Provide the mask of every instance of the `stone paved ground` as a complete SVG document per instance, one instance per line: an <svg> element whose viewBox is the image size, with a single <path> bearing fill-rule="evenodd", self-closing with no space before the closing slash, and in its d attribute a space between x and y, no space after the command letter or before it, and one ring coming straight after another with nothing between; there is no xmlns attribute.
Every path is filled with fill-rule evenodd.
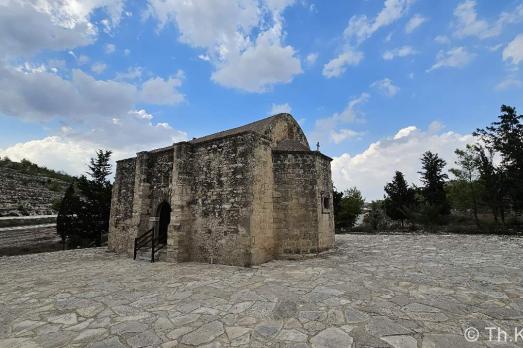
<svg viewBox="0 0 523 348"><path fill-rule="evenodd" d="M390 347L504 347L523 346L523 338L514 343L514 328L523 328L523 239L488 236L428 235L347 235L337 237L336 250L320 257L303 261L277 261L250 268L190 263L180 264L138 262L97 249L60 252L0 258L0 347L33 347L84 346L95 347L192 346L196 345L254 347ZM502 346L489 341L487 326L503 328L513 341ZM480 330L480 343L467 345L462 332L472 325Z"/></svg>

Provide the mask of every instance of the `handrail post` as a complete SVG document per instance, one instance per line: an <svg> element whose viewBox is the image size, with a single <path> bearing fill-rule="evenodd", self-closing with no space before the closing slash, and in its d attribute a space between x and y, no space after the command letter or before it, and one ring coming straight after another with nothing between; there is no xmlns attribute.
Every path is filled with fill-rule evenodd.
<svg viewBox="0 0 523 348"><path fill-rule="evenodd" d="M154 259L155 247L154 234L153 232L153 236L151 242L152 247L151 250L151 263L154 263Z"/></svg>

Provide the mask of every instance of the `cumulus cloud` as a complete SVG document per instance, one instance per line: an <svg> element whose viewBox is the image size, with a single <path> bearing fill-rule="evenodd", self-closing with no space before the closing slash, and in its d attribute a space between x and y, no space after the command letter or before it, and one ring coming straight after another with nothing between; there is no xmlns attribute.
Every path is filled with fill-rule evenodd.
<svg viewBox="0 0 523 348"><path fill-rule="evenodd" d="M206 53L198 56L212 63L216 68L211 77L212 80L221 85L250 92L259 93L269 90L275 84L292 82L293 77L302 73L301 63L293 47L283 43L284 34L282 12L295 2L290 0L273 0L262 2L254 0L190 0L186 1L168 0L149 0L149 14L158 21L159 30L169 23L176 24L180 33L180 41L194 47L206 49Z"/></svg>
<svg viewBox="0 0 523 348"><path fill-rule="evenodd" d="M112 80L98 80L80 70L73 70L71 79L67 80L56 74L45 69L36 69L30 65L22 69L0 64L0 113L29 120L44 121L57 117L78 122L85 122L94 118L110 117L127 113L138 101L152 104L173 105L183 101L183 96L177 89L182 83L180 78L172 77L166 80L155 78L146 81L139 90L135 85L124 82Z"/></svg>
<svg viewBox="0 0 523 348"><path fill-rule="evenodd" d="M500 35L506 25L520 22L523 18L523 4L518 5L512 12L502 12L496 21L492 23L479 18L476 9L476 1L472 0L468 0L459 4L454 10L454 14L456 21L454 24L455 30L454 35L461 38L466 37L476 37L480 39L486 39Z"/></svg>
<svg viewBox="0 0 523 348"><path fill-rule="evenodd" d="M330 78L339 76L345 72L348 66L355 66L360 63L364 56L362 52L360 51L346 50L335 58L330 61L324 65L322 73L324 77Z"/></svg>
<svg viewBox="0 0 523 348"><path fill-rule="evenodd" d="M405 27L405 32L409 34L413 32L415 30L425 22L427 21L427 18L420 15L421 14L417 14L410 18Z"/></svg>
<svg viewBox="0 0 523 348"><path fill-rule="evenodd" d="M124 113L131 109L136 97L136 87L129 84L112 81L97 80L79 70L73 70L71 80L66 80L53 73L45 71L28 73L0 64L0 112L5 115L19 117L28 120L48 120L54 117L64 117L70 119L82 120L94 116L104 117L102 116Z"/></svg>
<svg viewBox="0 0 523 348"><path fill-rule="evenodd" d="M344 35L347 39L352 40L359 44L369 38L378 30L393 23L405 15L413 1L411 0L384 0L384 6L374 19L370 19L365 15L357 15L350 18L348 25L344 31Z"/></svg>
<svg viewBox="0 0 523 348"><path fill-rule="evenodd" d="M89 158L94 156L96 150L101 148L113 150L113 161L133 156L138 152L147 149L164 146L187 139L187 134L174 129L166 123L153 123L153 117L144 110L132 110L118 118L108 118L103 120L88 131L63 126L59 134L12 145L4 149L0 149L0 156L7 156L13 160L19 161L24 158L56 170L62 170L73 175L81 175L86 171ZM135 134L140 134L139 138Z"/></svg>
<svg viewBox="0 0 523 348"><path fill-rule="evenodd" d="M333 129L330 133L330 137L335 144L338 144L344 141L352 139L360 138L364 133L365 132L361 132L355 131L351 129L343 128L338 131L334 130Z"/></svg>
<svg viewBox="0 0 523 348"><path fill-rule="evenodd" d="M386 51L382 56L384 60L391 60L397 57L406 57L412 55L418 54L418 53L413 47L409 46L403 46L401 47Z"/></svg>
<svg viewBox="0 0 523 348"><path fill-rule="evenodd" d="M389 97L395 96L400 90L399 86L394 85L392 81L388 78L384 78L384 79L376 81L371 84L371 87L377 88L380 92Z"/></svg>
<svg viewBox="0 0 523 348"><path fill-rule="evenodd" d="M281 113L289 113L289 115L292 111L292 110L291 106L287 103L283 103L285 104L272 104L272 107L270 112L272 116L273 115Z"/></svg>
<svg viewBox="0 0 523 348"><path fill-rule="evenodd" d="M310 137L314 142L319 141L326 141L335 143L339 143L345 140L360 137L363 133L348 129L344 126L348 124L362 121L364 118L364 114L359 109L360 105L366 104L370 97L368 93L363 93L356 97L350 100L343 111L335 113L328 117L317 119L313 130Z"/></svg>
<svg viewBox="0 0 523 348"><path fill-rule="evenodd" d="M147 103L161 105L175 105L185 100L184 95L179 92L178 89L182 84L182 79L175 77L171 77L167 79L163 79L158 77L147 80L143 83L141 92L140 101Z"/></svg>
<svg viewBox="0 0 523 348"><path fill-rule="evenodd" d="M0 55L25 56L31 55L43 50L64 50L87 45L93 43L97 35L97 29L90 19L91 14L96 10L101 9L109 17L107 22L114 26L119 22L123 7L123 0L88 0L79 2L74 0L32 0L28 1L16 0L5 0L0 2L0 45L2 49Z"/></svg>
<svg viewBox="0 0 523 348"><path fill-rule="evenodd" d="M361 153L352 155L347 153L334 157L332 164L332 172L334 184L339 191L354 186L358 187L368 201L382 198L384 193L383 188L387 182L390 182L395 170L399 170L404 173L408 182L419 184L420 157L422 153L429 150L438 154L447 161L447 169L452 166L455 160L454 149L463 148L466 144L474 142L472 135L464 135L453 132L442 132L440 127L428 127L432 129L424 131L412 126L398 130L396 134L388 138L383 139L371 144Z"/></svg>
<svg viewBox="0 0 523 348"><path fill-rule="evenodd" d="M219 63L217 69L212 75L212 80L224 86L259 93L267 91L272 86L278 83L287 83L291 82L294 76L303 73L299 59L295 57L295 52L292 46L282 46L279 40L274 40L269 33L264 33L258 37L255 44L239 54L231 54L226 61Z"/></svg>
<svg viewBox="0 0 523 348"><path fill-rule="evenodd" d="M453 68L457 68L462 67L466 65L473 59L475 55L469 52L463 47L456 47L446 51L439 51L436 57L436 62L426 71L429 72L441 68L446 67Z"/></svg>
<svg viewBox="0 0 523 348"><path fill-rule="evenodd" d="M503 60L510 60L512 64L519 64L523 59L523 33L517 35L504 49L502 54Z"/></svg>

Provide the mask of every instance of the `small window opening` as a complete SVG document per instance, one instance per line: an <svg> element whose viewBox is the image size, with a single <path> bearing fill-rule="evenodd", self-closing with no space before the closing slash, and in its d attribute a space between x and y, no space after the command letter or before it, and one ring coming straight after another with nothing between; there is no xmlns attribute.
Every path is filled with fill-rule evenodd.
<svg viewBox="0 0 523 348"><path fill-rule="evenodd" d="M330 197L328 196L323 196L322 199L322 207L324 211L326 211L330 210Z"/></svg>

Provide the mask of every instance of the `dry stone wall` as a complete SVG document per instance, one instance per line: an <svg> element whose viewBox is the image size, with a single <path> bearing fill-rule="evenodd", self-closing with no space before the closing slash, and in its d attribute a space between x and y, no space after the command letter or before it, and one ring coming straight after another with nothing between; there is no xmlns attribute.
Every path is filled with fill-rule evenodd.
<svg viewBox="0 0 523 348"><path fill-rule="evenodd" d="M69 183L58 179L21 173L19 171L9 168L0 167L0 216L48 215L57 214L53 207L53 203L61 201Z"/></svg>

